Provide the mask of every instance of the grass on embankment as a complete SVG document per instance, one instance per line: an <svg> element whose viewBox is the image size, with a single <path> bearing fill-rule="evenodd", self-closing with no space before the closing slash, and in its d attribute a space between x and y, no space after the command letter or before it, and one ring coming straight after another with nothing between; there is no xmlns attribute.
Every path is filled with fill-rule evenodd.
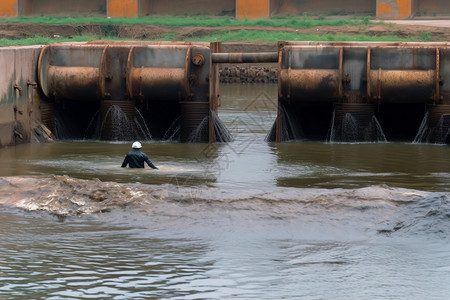
<svg viewBox="0 0 450 300"><path fill-rule="evenodd" d="M19 39L0 39L0 47L13 46L20 46L41 45L45 45L60 42L85 42L91 40L98 39L93 36L85 36L79 35L81 36L75 36L72 38L61 38L49 37L39 36L27 38Z"/></svg>
<svg viewBox="0 0 450 300"><path fill-rule="evenodd" d="M185 38L184 41L211 41L234 42L256 42L275 43L279 41L337 41L374 42L378 41L391 42L425 42L430 41L427 36L421 37L400 38L393 35L380 36L358 35L332 34L301 34L289 32L257 31L249 30L242 30L237 32L227 31L220 31L214 34L201 37L191 38ZM44 45L61 42L85 42L93 40L130 40L129 38L105 37L85 35L81 35L70 38L62 37L58 38L37 36L37 37L13 40L7 39L0 39L0 47L11 46ZM176 34L168 34L159 39L144 39L150 41L174 41L173 36Z"/></svg>
<svg viewBox="0 0 450 300"><path fill-rule="evenodd" d="M366 42L412 42L429 41L429 37L425 36L404 38L399 38L398 36L392 35L377 36L360 34L362 35L331 34L305 34L293 32L271 31L242 30L237 32L231 31L220 31L213 34L201 37L189 38L184 39L187 41L218 41L229 42L234 41L263 42L274 43L280 41L340 41L347 42L345 41Z"/></svg>
<svg viewBox="0 0 450 300"><path fill-rule="evenodd" d="M91 17L80 17L76 18L68 17L23 17L4 19L0 19L0 22L13 23L48 24L88 24L111 25L156 25L172 27L195 26L213 27L232 26L263 26L274 27L307 28L321 26L367 25L371 22L369 17L359 18L338 18L328 19L321 17L314 19L304 14L303 16L280 18L249 20L239 20L231 18L217 17L218 18L198 17L150 17L128 18L113 18Z"/></svg>
<svg viewBox="0 0 450 300"><path fill-rule="evenodd" d="M197 37L176 38L177 33L168 33L158 39L150 39L170 41L176 40L197 41L217 41L230 42L235 41L244 42L261 42L274 43L281 40L294 41L388 41L397 42L420 41L430 41L430 36L425 33L417 37L401 38L394 35L375 36L371 35L323 34L304 34L293 31L286 31L282 28L305 28L325 26L368 26L372 24L383 24L381 23L372 23L368 18L328 19L313 19L307 16L297 17L253 20L238 20L227 18L208 18L204 17L182 18L141 18L119 19L97 18L67 18L45 17L5 19L0 22L43 24L83 24L116 25L131 25L150 24L170 27L197 26L211 27L236 26L254 27L254 29L238 30L220 30L208 35ZM0 46L25 45L41 45L59 42L80 42L92 40L129 40L129 38L120 38L112 36L75 35L71 37L37 37L13 40L9 39L0 39ZM261 30L261 26L279 28L279 31L269 31ZM396 26L389 24L388 26Z"/></svg>

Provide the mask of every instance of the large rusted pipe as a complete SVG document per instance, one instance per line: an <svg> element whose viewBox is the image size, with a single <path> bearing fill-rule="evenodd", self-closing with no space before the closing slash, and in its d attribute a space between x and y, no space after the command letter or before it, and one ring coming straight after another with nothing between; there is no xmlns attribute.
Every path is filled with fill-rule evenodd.
<svg viewBox="0 0 450 300"><path fill-rule="evenodd" d="M427 70L423 71L417 70L380 70L369 70L370 97L373 99L383 99L383 102L398 102L402 101L411 103L412 102L423 102L427 99L433 99L436 82L436 70Z"/></svg>
<svg viewBox="0 0 450 300"><path fill-rule="evenodd" d="M263 52L259 53L212 53L212 62L215 63L278 63L278 52Z"/></svg>
<svg viewBox="0 0 450 300"><path fill-rule="evenodd" d="M188 90L188 84L186 74L186 70L182 68L131 68L129 76L129 96L132 98L137 97L141 97L145 95L153 100L178 100L183 97L186 97Z"/></svg>
<svg viewBox="0 0 450 300"><path fill-rule="evenodd" d="M190 67L191 48L183 46L171 47L166 49L167 52L166 56L161 54L160 48L144 47L136 47L132 48L129 54L127 66L127 87L128 97L133 98L148 98L154 100L177 100L175 101L185 100L190 96L190 92L188 79Z"/></svg>
<svg viewBox="0 0 450 300"><path fill-rule="evenodd" d="M44 95L50 98L54 97L78 100L92 100L98 98L99 76L99 68L101 60L101 56L105 46L101 45L69 44L71 45L61 44L48 45L43 48L39 57L38 66L38 81Z"/></svg>
<svg viewBox="0 0 450 300"><path fill-rule="evenodd" d="M279 71L278 83L279 95L279 100L290 101L311 101L315 102L320 101L330 101L342 98L343 94L343 89L342 85L343 77L343 47L307 47L284 47L280 49L278 65Z"/></svg>
<svg viewBox="0 0 450 300"><path fill-rule="evenodd" d="M433 101L438 104L440 100L440 50L437 48L411 46L405 47L393 47L387 46L383 47L368 48L367 55L367 100L372 101L398 103L425 103Z"/></svg>
<svg viewBox="0 0 450 300"><path fill-rule="evenodd" d="M340 75L338 70L316 69L310 70L300 69L302 70L284 69L279 72L279 78L280 98L287 99L292 101L299 100L308 101L327 100L339 97L339 88L340 84L339 81Z"/></svg>
<svg viewBox="0 0 450 300"><path fill-rule="evenodd" d="M73 67L51 66L48 69L48 90L54 97L76 100L86 100L97 96L98 87L99 69L94 67Z"/></svg>

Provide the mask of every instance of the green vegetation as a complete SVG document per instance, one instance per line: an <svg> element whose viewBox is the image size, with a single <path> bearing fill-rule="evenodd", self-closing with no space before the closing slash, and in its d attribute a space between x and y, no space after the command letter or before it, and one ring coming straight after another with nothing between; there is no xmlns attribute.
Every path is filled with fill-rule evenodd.
<svg viewBox="0 0 450 300"><path fill-rule="evenodd" d="M421 32L420 37L421 40L424 41L428 42L431 41L431 33L427 31L423 32Z"/></svg>
<svg viewBox="0 0 450 300"><path fill-rule="evenodd" d="M43 45L60 42L85 42L91 40L95 40L100 39L100 37L92 36L83 36L75 36L72 38L59 38L39 36L28 38L12 40L10 39L0 39L0 47L11 46L18 46L39 45Z"/></svg>
<svg viewBox="0 0 450 300"><path fill-rule="evenodd" d="M71 37L49 37L39 36L21 39L0 39L0 47L13 46L45 45L62 42L86 42L94 40L107 40L111 41L124 40L130 40L130 38L119 38L112 36L107 36L85 35L78 35ZM158 39L150 39L153 41L173 41L175 33L169 33Z"/></svg>
<svg viewBox="0 0 450 300"><path fill-rule="evenodd" d="M299 17L292 17L251 20L240 20L229 18L219 18L197 17L182 18L178 17L155 17L125 18L115 18L85 17L73 18L69 17L65 18L61 17L22 17L6 19L0 19L0 22L15 23L48 24L89 24L112 25L142 25L147 24L173 27L182 26L199 26L210 27L233 26L263 26L276 27L307 28L321 26L368 25L370 18L351 18L327 19L323 17L314 19L306 15Z"/></svg>
<svg viewBox="0 0 450 300"><path fill-rule="evenodd" d="M234 41L275 43L282 40L291 41L373 41L401 42L424 41L429 41L430 37L425 34L418 37L402 38L392 35L379 36L357 35L333 34L303 34L292 32L262 31L243 30L238 31L219 31L211 35L192 38L185 38L184 41L218 41L229 42ZM105 37L81 35L70 38L36 37L16 40L0 39L0 47L7 46L42 45L60 42L83 42L93 40L131 40L126 38L120 39L116 37ZM175 33L165 34L162 38L156 39L151 39L154 41L158 40L163 41L173 41Z"/></svg>
<svg viewBox="0 0 450 300"><path fill-rule="evenodd" d="M242 41L265 42L274 43L278 41L345 41L359 41L376 42L378 41L395 42L429 41L429 36L421 36L417 38L413 37L405 38L400 38L394 35L375 36L363 35L328 34L305 34L293 32L267 31L242 30L238 31L220 31L214 34L197 38L187 38L186 41L221 41L225 42L230 41Z"/></svg>
<svg viewBox="0 0 450 300"><path fill-rule="evenodd" d="M178 18L171 17L161 18L102 18L98 17L84 18L38 17L22 17L10 19L0 19L0 22L38 24L67 24L100 25L103 29L102 36L88 35L75 35L71 37L37 37L11 40L7 39L0 39L0 46L21 45L41 45L66 41L80 42L92 40L127 40L131 38L117 38L117 25L142 25L149 24L170 27L198 26L203 27L218 27L217 31L208 31L213 33L184 38L180 37L180 27L168 33L157 39L145 39L149 40L158 40L171 41L175 40L198 41L219 41L228 42L232 41L263 42L273 43L281 40L296 41L399 41L407 42L412 41L432 41L430 32L424 32L419 35L403 38L393 35L387 35L377 36L360 34L356 35L320 33L320 26L355 26L362 29L374 24L385 24L380 22L375 23L371 21L369 17L361 18L327 18L322 15L314 19L306 15L295 17L252 20L238 20L230 18L214 18L200 17ZM304 29L312 27L317 28L317 34L304 34L291 29ZM274 30L268 30L264 27L270 27ZM394 26L389 23L385 26Z"/></svg>

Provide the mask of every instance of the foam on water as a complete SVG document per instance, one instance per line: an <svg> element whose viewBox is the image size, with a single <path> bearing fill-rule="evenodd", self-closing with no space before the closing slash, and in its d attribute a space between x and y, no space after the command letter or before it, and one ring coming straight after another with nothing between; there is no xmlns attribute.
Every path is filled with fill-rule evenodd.
<svg viewBox="0 0 450 300"><path fill-rule="evenodd" d="M450 194L377 185L359 188L318 189L314 188L260 187L232 190L223 187L202 185L188 186L169 184L158 185L105 182L94 179L85 180L66 176L13 176L0 178L0 194L2 222L0 252L0 295L27 296L35 299L82 298L138 298L219 299L239 297L245 299L315 298L328 299L374 298L383 299L445 299L448 294L448 257L450 210Z"/></svg>
<svg viewBox="0 0 450 300"><path fill-rule="evenodd" d="M299 224L306 223L315 224L320 221L321 226L330 229L340 223L348 227L357 226L360 233L369 231L373 234L392 234L399 231L414 235L425 233L442 234L446 231L439 220L447 220L450 207L450 195L446 193L427 192L384 186L373 186L356 189L305 189L287 188L279 187L231 190L216 187L200 186L190 187L171 184L160 185L128 184L77 179L66 176L37 176L33 177L7 177L0 180L0 199L3 204L8 204L30 211L41 211L61 216L97 215L115 211L127 213L133 211L154 215L166 215L169 210L171 215L188 216L193 224L209 219L216 221L224 217L219 211L226 212L245 218L257 220L287 220ZM326 238L332 238L328 233Z"/></svg>

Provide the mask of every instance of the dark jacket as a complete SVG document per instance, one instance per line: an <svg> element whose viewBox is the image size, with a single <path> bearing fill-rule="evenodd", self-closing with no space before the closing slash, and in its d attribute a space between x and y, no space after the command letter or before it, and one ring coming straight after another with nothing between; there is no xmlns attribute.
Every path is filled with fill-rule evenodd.
<svg viewBox="0 0 450 300"><path fill-rule="evenodd" d="M125 167L129 164L130 168L144 168L144 163L145 161L148 165L148 166L154 169L158 169L152 162L146 154L142 152L138 149L134 149L128 153L125 158L123 162L121 167Z"/></svg>

